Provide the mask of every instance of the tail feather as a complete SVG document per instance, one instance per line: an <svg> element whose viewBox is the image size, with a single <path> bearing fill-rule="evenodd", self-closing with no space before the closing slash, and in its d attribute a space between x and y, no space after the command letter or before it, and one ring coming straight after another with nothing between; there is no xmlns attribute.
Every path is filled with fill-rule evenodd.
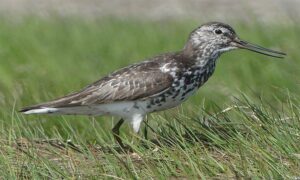
<svg viewBox="0 0 300 180"><path fill-rule="evenodd" d="M44 114L53 113L59 110L57 108L47 107L43 107L37 106L35 107L26 107L20 110L19 112L26 114Z"/></svg>

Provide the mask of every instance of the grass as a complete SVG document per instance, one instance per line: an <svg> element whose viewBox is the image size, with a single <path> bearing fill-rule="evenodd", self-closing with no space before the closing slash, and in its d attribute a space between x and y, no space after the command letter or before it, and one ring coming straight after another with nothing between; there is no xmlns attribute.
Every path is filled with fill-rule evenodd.
<svg viewBox="0 0 300 180"><path fill-rule="evenodd" d="M149 115L147 120L148 128L144 125L139 136L133 134L128 126L122 127L122 136L125 142L131 145L135 153L125 153L119 150L114 143L110 130L117 119L109 117L55 116L38 115L26 116L20 114L16 111L24 106L46 101L79 89L116 69L160 53L177 50L182 48L190 31L198 25L197 21L177 22L143 22L132 20L101 19L89 21L73 18L54 18L44 19L29 17L20 20L0 19L0 109L0 159L1 179L79 178L134 179L196 178L237 179L249 178L258 179L294 179L300 176L300 133L299 103L300 81L300 55L298 50L300 27L295 25L288 26L238 23L233 24L241 38L264 46L282 50L289 55L285 60L274 59L242 50L224 54L219 61L214 75L200 90L197 94L181 106L171 110Z"/></svg>

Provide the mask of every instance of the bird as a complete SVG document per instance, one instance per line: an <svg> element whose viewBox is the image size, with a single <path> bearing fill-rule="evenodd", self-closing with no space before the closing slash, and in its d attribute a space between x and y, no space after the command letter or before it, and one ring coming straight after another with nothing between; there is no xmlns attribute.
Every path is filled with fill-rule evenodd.
<svg viewBox="0 0 300 180"><path fill-rule="evenodd" d="M235 31L230 25L220 22L209 22L201 25L191 32L183 48L178 51L161 54L145 60L120 69L113 72L78 91L56 99L51 101L42 103L24 108L19 111L25 114L47 114L70 115L83 115L96 116L107 115L119 117L120 119L112 129L113 135L118 144L122 147L124 147L120 134L120 128L124 122L128 122L132 127L134 132L138 133L142 122L147 114L154 112L166 110L178 106L196 92L214 73L217 61L221 54L236 49L244 49L265 55L277 58L283 58L287 55L285 53L269 49L250 43L239 38Z"/></svg>

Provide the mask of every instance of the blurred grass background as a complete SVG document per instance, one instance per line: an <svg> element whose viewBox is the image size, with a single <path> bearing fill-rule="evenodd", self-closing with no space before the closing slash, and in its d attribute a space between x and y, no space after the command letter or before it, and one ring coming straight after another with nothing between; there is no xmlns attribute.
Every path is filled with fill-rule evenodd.
<svg viewBox="0 0 300 180"><path fill-rule="evenodd" d="M1 124L0 137L3 141L0 158L0 165L3 172L2 177L7 178L75 177L136 178L150 177L157 178L202 178L207 177L222 178L292 178L300 176L299 119L300 65L299 57L300 27L294 24L282 26L278 24L265 24L257 22L248 23L238 22L231 24L242 39L270 48L284 51L289 55L284 59L274 59L243 50L235 51L222 55L218 62L216 71L209 81L191 98L180 107L164 112L150 115L148 123L156 131L151 133L151 139L158 139L161 145L156 153L156 146L141 136L151 148L146 148L135 141L132 146L142 159L137 161L130 155L115 152L111 154L99 151L97 156L93 155L93 151L85 150L83 154L88 157L84 160L71 161L72 167L59 163L41 155L29 156L21 156L19 151L11 146L19 138L36 139L51 139L56 138L64 141L68 139L84 147L91 145L113 147L113 140L110 130L114 124L110 117L50 116L42 115L24 116L16 112L21 107L53 99L79 89L117 69L161 53L180 50L184 45L189 33L203 22L192 20L173 20L149 21L109 18L102 18L90 20L68 17L41 18L33 16L29 16L20 20L0 19L0 126ZM122 136L130 142L133 135L129 127L123 127ZM213 115L232 106L238 107L219 117ZM196 138L200 132L210 144ZM214 122L212 126L206 126L202 121ZM39 148L32 147L29 152L35 153ZM245 112L241 107L248 107ZM165 139L170 143L163 143Z"/></svg>

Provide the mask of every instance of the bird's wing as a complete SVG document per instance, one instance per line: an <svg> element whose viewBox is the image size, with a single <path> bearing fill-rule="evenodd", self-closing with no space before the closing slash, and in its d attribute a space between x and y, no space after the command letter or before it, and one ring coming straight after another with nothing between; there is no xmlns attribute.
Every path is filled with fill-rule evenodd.
<svg viewBox="0 0 300 180"><path fill-rule="evenodd" d="M126 101L142 99L146 99L164 92L170 88L173 82L172 76L168 74L161 71L158 63L152 61L130 66L122 69L111 74L97 81L80 91L49 102L43 103L32 107L68 107L99 104L116 102L121 101Z"/></svg>

